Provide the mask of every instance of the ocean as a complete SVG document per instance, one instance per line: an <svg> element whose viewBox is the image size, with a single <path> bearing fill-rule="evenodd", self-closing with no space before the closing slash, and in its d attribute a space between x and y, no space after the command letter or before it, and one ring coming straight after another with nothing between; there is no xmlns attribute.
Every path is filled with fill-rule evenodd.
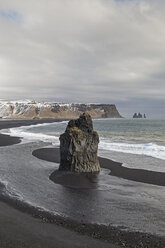
<svg viewBox="0 0 165 248"><path fill-rule="evenodd" d="M100 138L99 149L99 154L104 154L104 157L109 157L109 152L118 152L113 154L113 158L118 161L123 162L122 157L129 156L124 154L134 154L144 156L152 157L154 162L147 165L138 165L132 164L131 167L135 167L147 169L152 170L165 172L165 120L149 119L94 119L93 122L94 128L98 133ZM41 124L30 126L9 129L10 135L16 136L23 137L28 140L39 140L47 142L51 142L54 146L59 146L59 138L60 134L64 132L67 125L67 121L58 122L49 124ZM127 166L130 167L130 162Z"/></svg>
<svg viewBox="0 0 165 248"><path fill-rule="evenodd" d="M37 208L55 215L64 216L68 218L86 222L116 226L125 230L141 231L164 236L165 230L165 194L164 187L160 186L132 181L109 175L109 170L103 168L98 178L98 185L96 189L75 189L56 184L49 180L50 175L59 165L55 163L48 162L38 159L32 155L33 150L45 147L59 147L59 135L64 132L67 125L67 121L62 121L49 124L39 124L35 126L30 126L14 128L7 130L1 130L1 132L16 136L22 137L22 143L6 147L0 147L0 154L1 164L0 171L1 193ZM145 169L151 171L165 172L165 120L135 119L98 119L93 120L94 128L99 134L100 139L99 148L99 155L120 162L125 166L130 168Z"/></svg>

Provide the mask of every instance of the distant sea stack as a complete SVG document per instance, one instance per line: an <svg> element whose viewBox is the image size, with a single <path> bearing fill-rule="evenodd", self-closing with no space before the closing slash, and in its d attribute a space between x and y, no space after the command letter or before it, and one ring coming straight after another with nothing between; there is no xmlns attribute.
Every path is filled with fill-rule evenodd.
<svg viewBox="0 0 165 248"><path fill-rule="evenodd" d="M92 104L70 103L62 103L44 102L40 102L32 101L26 100L28 101L0 101L0 118L13 119L31 119L54 118L67 118L69 119L74 118L78 118L82 113L87 111L91 116L93 118L120 118L122 117L119 113L115 105L113 104Z"/></svg>
<svg viewBox="0 0 165 248"><path fill-rule="evenodd" d="M77 120L73 120L69 121L68 125L65 132L61 135L60 136L60 156L61 156L59 169L60 171L83 172L98 172L100 171L100 167L98 158L97 154L98 150L99 137L96 131L93 130L93 125L91 117L88 113L83 113Z"/></svg>
<svg viewBox="0 0 165 248"><path fill-rule="evenodd" d="M134 113L133 118L146 118L146 114L142 115L139 111L138 115L137 113Z"/></svg>

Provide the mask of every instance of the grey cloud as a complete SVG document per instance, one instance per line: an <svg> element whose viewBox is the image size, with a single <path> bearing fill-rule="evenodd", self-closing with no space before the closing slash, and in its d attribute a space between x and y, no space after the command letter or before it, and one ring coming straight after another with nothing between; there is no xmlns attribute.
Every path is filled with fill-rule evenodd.
<svg viewBox="0 0 165 248"><path fill-rule="evenodd" d="M51 99L65 101L74 101L93 102L107 102L112 103L122 102L126 109L129 105L131 100L136 105L134 99L138 99L145 104L145 99L151 103L158 100L163 101L165 90L164 78L165 58L165 33L164 28L165 18L164 14L165 8L165 3L160 0L155 1L143 0L138 1L90 0L53 0L27 1L17 0L13 1L7 0L6 1L0 0L0 28L1 32L0 45L0 98L24 98Z"/></svg>

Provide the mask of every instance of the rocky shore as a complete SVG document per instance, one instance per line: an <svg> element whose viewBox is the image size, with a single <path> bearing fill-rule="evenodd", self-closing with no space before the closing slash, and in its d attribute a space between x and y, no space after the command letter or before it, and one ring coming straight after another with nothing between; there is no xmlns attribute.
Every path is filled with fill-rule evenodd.
<svg viewBox="0 0 165 248"><path fill-rule="evenodd" d="M75 231L80 233L89 235L95 238L110 242L114 244L119 245L119 247L135 248L142 248L140 247L149 248L165 248L165 238L163 237L155 236L150 234L137 232L131 232L126 230L122 230L111 226L93 224L89 223L77 223L66 219L61 223L68 228L70 228ZM84 188L84 181L88 188L94 187L87 175L78 175L78 179L76 182L74 174L66 174L59 178L57 170L50 175L50 179L56 183L71 187L75 187ZM33 152L33 155L40 159L52 162L59 163L60 161L60 154L58 148L43 148ZM111 169L111 175L115 175L116 171L119 172L117 176L125 178L126 172L124 175L122 168L121 163L115 162L111 160L103 158L99 158L101 168ZM131 178L131 174L135 176L137 181L140 181L141 173L142 175L141 169L138 176L137 170L128 169L129 171L127 179L130 175ZM151 178L148 171L148 178L155 180L151 172ZM148 183L146 179L142 178L144 183ZM159 174L163 174L164 178L164 172ZM56 224L58 222L56 218ZM85 181L88 180L88 183ZM150 183L154 183L154 181Z"/></svg>
<svg viewBox="0 0 165 248"><path fill-rule="evenodd" d="M105 247L114 248L124 247L131 248L165 248L165 238L159 236L138 232L133 232L112 226L100 225L81 221L77 221L62 217L63 216L55 216L36 208L30 206L20 201L16 201L4 195L1 195L0 200L0 219L1 223L0 232L0 247L5 248L5 247L18 248L31 247L35 248L42 247L52 248L57 247L59 248L64 247L82 248L86 247L107 248ZM59 149L43 148L33 152L33 155L40 159L53 162L59 163ZM111 174L124 178L121 164L107 159L99 158L101 167L106 168L111 170ZM4 128L48 122L52 122L56 120L41 120L43 121L34 120L32 121L0 121L0 128ZM0 145L3 145L4 143L1 144L1 139L6 145L10 145L21 142L19 138L13 139L9 136L1 135ZM138 171L134 171L130 169L130 177L134 174L136 180L138 180ZM50 178L56 183L63 184L63 179L59 183L53 173ZM84 184L84 178L80 178L79 182L86 185L86 180ZM85 178L89 183L88 188L92 185L89 178ZM70 175L69 182L72 178L72 175ZM160 175L157 175L158 180ZM151 184L153 179L151 177ZM144 184L146 179L144 178ZM74 185L68 185L72 187ZM124 175L129 174L128 172Z"/></svg>
<svg viewBox="0 0 165 248"><path fill-rule="evenodd" d="M0 190L0 247L3 248L45 248L84 248L84 246L87 248L93 247L100 248L119 248L119 247L109 243L95 239L86 235L82 235L78 232L73 232L73 228L70 228L65 225L65 219L61 217L54 218L49 214L44 213L38 209L35 208L20 201L17 201L1 193L1 189ZM43 123L49 123L59 121L58 119L44 119L42 120L10 120L12 121L4 120L0 121L0 129L4 129L23 126L32 125ZM7 135L0 134L0 146L8 146L20 143L22 139L15 137L11 137ZM68 221L68 226L72 226L72 222Z"/></svg>

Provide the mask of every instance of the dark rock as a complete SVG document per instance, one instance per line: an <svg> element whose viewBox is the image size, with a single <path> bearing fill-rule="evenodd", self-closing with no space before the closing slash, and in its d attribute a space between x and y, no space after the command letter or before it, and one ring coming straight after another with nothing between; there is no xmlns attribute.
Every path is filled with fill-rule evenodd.
<svg viewBox="0 0 165 248"><path fill-rule="evenodd" d="M138 116L138 118L142 118L142 115L139 111Z"/></svg>
<svg viewBox="0 0 165 248"><path fill-rule="evenodd" d="M61 157L59 170L63 170L75 172L98 172L100 171L100 167L97 155L99 139L98 133L93 130L93 125L91 117L88 113L83 113L77 120L73 120L69 121L68 125L65 132L61 135L60 136L60 155Z"/></svg>
<svg viewBox="0 0 165 248"><path fill-rule="evenodd" d="M133 118L138 118L138 117L137 113L134 113Z"/></svg>
<svg viewBox="0 0 165 248"><path fill-rule="evenodd" d="M122 117L119 113L115 105L113 104L104 104L100 105L100 106L104 112L102 115L102 118L122 118Z"/></svg>
<svg viewBox="0 0 165 248"><path fill-rule="evenodd" d="M76 107L79 112L90 112L91 116L96 118L100 117L101 118L122 118L122 117L118 111L115 105L113 104L72 104L73 110Z"/></svg>
<svg viewBox="0 0 165 248"><path fill-rule="evenodd" d="M139 111L138 115L137 113L134 113L133 118L142 118L143 117L141 113ZM144 118L145 118L145 117L144 116Z"/></svg>

